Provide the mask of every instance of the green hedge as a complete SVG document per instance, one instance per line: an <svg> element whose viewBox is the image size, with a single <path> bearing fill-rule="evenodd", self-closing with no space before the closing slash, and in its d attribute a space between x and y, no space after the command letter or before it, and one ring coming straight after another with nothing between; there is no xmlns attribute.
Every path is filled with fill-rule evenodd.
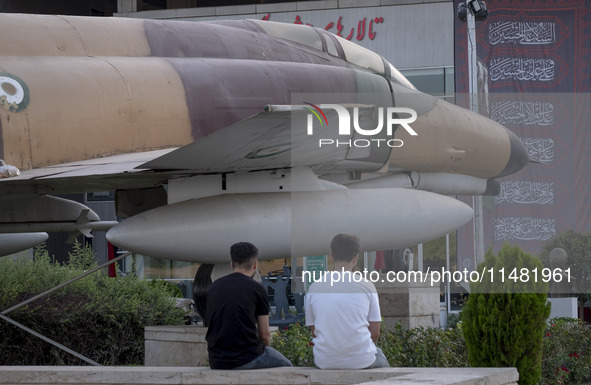
<svg viewBox="0 0 591 385"><path fill-rule="evenodd" d="M468 366L466 345L460 328L448 329L417 327L419 328L407 329L398 324L393 330L382 330L378 343L384 352L391 366L396 367L464 367Z"/></svg>
<svg viewBox="0 0 591 385"><path fill-rule="evenodd" d="M550 305L547 301L548 284L529 276L528 273L535 270L541 271L542 265L538 258L524 252L518 247L512 247L505 243L496 257L490 249L485 257L485 261L478 266L477 271L491 271L493 274L485 274L483 281L471 283L471 292L462 312L462 325L468 349L468 358L471 366L496 367L516 367L519 372L519 385L535 385L541 379L543 346L543 337L547 319L550 313ZM515 279L510 279L513 271L526 274L516 273Z"/></svg>
<svg viewBox="0 0 591 385"><path fill-rule="evenodd" d="M141 365L144 361L144 327L150 325L170 325L183 323L184 311L176 307L174 299L163 285L155 285L135 277L109 278L104 270L78 281L62 289L8 314L10 318L58 342L79 353L104 365ZM79 275L95 263L90 249L76 245L67 267L52 262L44 249L36 249L34 262L23 259L0 258L0 309L5 309ZM0 319L0 365L80 365L85 363L77 358L39 339Z"/></svg>
<svg viewBox="0 0 591 385"><path fill-rule="evenodd" d="M396 367L464 367L468 364L466 347L460 328L443 330L438 328L422 328L407 329L398 324L392 331L382 328L380 337L377 344L383 351L391 366ZM298 324L293 324L273 336L272 346L286 356L296 366L314 366L312 336L308 327Z"/></svg>
<svg viewBox="0 0 591 385"><path fill-rule="evenodd" d="M309 327L296 323L282 329L278 333L273 334L271 346L282 353L285 357L291 361L294 366L309 367L314 367L313 352L312 334Z"/></svg>
<svg viewBox="0 0 591 385"><path fill-rule="evenodd" d="M407 329L398 324L393 330L382 329L378 344L383 350L392 367L468 367L467 351L461 321L456 328L444 330L439 328L423 328ZM542 376L539 385L559 384L561 385L591 383L591 325L576 319L560 318L550 320L543 337ZM314 366L312 338L309 328L299 324L295 324L281 330L273 336L272 346L285 355L296 366Z"/></svg>
<svg viewBox="0 0 591 385"><path fill-rule="evenodd" d="M550 320L548 325L545 331L544 340L542 364L542 379L539 385L560 384L564 385L571 383L576 384L591 383L591 325L578 319L570 318L556 318Z"/></svg>

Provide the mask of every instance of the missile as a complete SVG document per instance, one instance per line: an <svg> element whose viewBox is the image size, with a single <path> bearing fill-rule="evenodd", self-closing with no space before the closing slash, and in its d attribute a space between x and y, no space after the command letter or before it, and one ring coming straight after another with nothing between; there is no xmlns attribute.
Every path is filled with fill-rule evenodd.
<svg viewBox="0 0 591 385"><path fill-rule="evenodd" d="M259 248L261 260L298 256L324 255L329 252L330 239L337 233L351 233L359 236L364 250L377 250L399 248L424 242L439 237L464 225L472 218L473 211L470 207L453 198L423 191L394 188L370 189L231 194L188 200L150 210L132 217L110 229L107 233L107 240L121 248L148 256L206 263L221 263L229 261L229 249L232 244L239 241L250 241Z"/></svg>
<svg viewBox="0 0 591 385"><path fill-rule="evenodd" d="M48 234L44 232L40 232L36 233L22 233L0 234L0 256L8 255L31 248L43 242L48 239Z"/></svg>

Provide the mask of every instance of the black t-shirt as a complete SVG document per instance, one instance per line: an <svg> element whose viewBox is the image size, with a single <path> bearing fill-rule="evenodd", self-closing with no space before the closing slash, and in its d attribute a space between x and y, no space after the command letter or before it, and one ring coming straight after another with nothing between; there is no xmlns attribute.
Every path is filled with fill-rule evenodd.
<svg viewBox="0 0 591 385"><path fill-rule="evenodd" d="M241 273L232 273L213 282L208 291L207 295L206 320L208 324L206 339L208 344L209 364L212 369L228 369L243 365L253 360L264 352L264 346L260 340L257 328L257 316L269 314L269 301L267 293L263 286L251 278Z"/></svg>

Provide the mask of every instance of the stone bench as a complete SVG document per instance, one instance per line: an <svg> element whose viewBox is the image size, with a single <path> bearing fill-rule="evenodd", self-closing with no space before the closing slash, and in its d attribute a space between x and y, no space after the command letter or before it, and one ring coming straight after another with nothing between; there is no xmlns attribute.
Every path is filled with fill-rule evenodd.
<svg viewBox="0 0 591 385"><path fill-rule="evenodd" d="M282 384L297 385L309 385L313 384L332 385L360 384L369 385L406 384L475 385L517 385L518 374L515 368L387 368L363 370L324 370L298 367L249 370L213 370L202 367L131 367L51 366L0 366L0 385L43 384L53 385L100 384L126 385L145 384L184 384L207 385L235 384L270 385Z"/></svg>

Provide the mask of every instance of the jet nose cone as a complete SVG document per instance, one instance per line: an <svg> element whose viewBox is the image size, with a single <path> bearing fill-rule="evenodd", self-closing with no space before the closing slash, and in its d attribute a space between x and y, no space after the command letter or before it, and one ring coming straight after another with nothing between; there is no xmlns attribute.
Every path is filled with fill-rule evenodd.
<svg viewBox="0 0 591 385"><path fill-rule="evenodd" d="M501 177L509 175L514 173L520 170L529 164L530 160L528 152L525 146L521 140L512 132L506 128L505 129L510 141L510 157L505 167L496 177Z"/></svg>

